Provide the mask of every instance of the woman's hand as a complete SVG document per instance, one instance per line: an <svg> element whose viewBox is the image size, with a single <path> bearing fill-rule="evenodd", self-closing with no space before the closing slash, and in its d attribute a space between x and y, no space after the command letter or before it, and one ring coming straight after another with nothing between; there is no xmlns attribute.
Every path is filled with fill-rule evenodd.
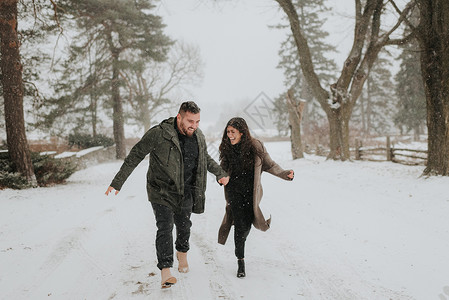
<svg viewBox="0 0 449 300"><path fill-rule="evenodd" d="M290 170L290 173L286 176L291 180L295 179L294 178L294 171L292 170Z"/></svg>
<svg viewBox="0 0 449 300"><path fill-rule="evenodd" d="M228 184L230 178L228 175L227 177L223 177L218 180L218 183L225 186Z"/></svg>

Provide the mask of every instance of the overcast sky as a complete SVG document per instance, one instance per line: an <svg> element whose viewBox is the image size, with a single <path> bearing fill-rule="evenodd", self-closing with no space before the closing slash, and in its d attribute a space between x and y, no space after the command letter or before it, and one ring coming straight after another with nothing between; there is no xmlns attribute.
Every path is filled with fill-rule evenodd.
<svg viewBox="0 0 449 300"><path fill-rule="evenodd" d="M283 31L269 28L269 25L276 25L281 22L284 14L275 0L246 0L224 1L196 0L163 0L158 6L155 13L163 17L163 21L167 26L164 30L170 37L198 45L205 64L203 85L191 89L193 97L202 108L202 121L210 122L215 116L216 107L222 109L227 105L234 106L239 102L250 101L263 92L270 98L274 98L284 91L282 70L276 68L278 61L278 51L288 29ZM349 48L349 44L352 37L352 20L343 15L351 16L353 0L338 0L337 15L330 16L331 20L326 29L332 31L332 41L337 47L340 52L336 57L337 61L340 67Z"/></svg>

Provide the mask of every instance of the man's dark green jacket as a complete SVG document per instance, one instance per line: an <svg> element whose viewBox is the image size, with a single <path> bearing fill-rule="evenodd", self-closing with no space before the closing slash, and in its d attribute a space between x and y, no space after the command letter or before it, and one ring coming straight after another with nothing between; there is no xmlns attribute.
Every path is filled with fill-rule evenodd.
<svg viewBox="0 0 449 300"><path fill-rule="evenodd" d="M173 125L177 118L172 117L149 129L142 138L131 150L120 169L112 181L111 185L115 190L120 190L127 178L148 153L150 155L149 164L149 168L147 174L147 188L148 198L150 202L164 205L169 207L176 211L180 209L184 192L184 168L181 148L180 147L177 131ZM207 170L215 175L217 180L228 175L222 169L208 154L205 138L200 129L196 129L196 135L199 149L198 162L193 198L193 213L203 213L205 206L205 194L207 178Z"/></svg>

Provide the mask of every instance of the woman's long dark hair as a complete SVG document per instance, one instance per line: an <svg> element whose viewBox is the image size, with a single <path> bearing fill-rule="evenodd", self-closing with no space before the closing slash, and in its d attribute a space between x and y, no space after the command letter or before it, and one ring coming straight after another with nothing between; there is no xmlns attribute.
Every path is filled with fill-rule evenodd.
<svg viewBox="0 0 449 300"><path fill-rule="evenodd" d="M254 167L254 163L255 155L262 155L257 153L257 149L254 147L251 135L248 126L246 122L243 118L239 117L235 117L229 120L224 130L221 143L219 147L220 156L219 157L222 167L226 172L230 172L230 162L232 161L234 154L233 146L230 141L227 135L227 129L229 125L233 127L243 134L239 143L241 148L240 149L240 155L243 163L242 167L248 170Z"/></svg>

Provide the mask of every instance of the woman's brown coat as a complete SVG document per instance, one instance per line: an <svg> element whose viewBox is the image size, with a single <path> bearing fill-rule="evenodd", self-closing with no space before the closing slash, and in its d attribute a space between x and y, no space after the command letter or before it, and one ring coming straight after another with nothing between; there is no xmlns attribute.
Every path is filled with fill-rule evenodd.
<svg viewBox="0 0 449 300"><path fill-rule="evenodd" d="M283 170L278 164L272 160L263 144L258 140L253 138L253 143L256 148L258 153L261 153L262 158L256 155L255 160L254 175L253 198L254 219L253 222L254 227L260 230L265 231L269 229L271 221L271 217L266 220L259 206L263 193L261 182L261 175L263 171L265 171L271 174L286 180L292 180L287 176L290 172L290 170ZM225 215L219 230L218 239L218 243L223 244L224 245L226 241L233 223L233 217L228 200L227 189L225 189L226 206Z"/></svg>

